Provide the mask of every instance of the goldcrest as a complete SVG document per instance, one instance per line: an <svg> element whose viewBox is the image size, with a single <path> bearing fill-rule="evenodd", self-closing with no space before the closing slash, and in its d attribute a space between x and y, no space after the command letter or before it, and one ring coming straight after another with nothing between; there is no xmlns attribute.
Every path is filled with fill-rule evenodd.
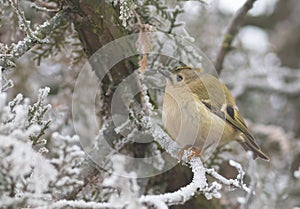
<svg viewBox="0 0 300 209"><path fill-rule="evenodd" d="M198 156L206 149L212 145L217 146L223 145L235 140L238 141L245 150L251 150L255 159L258 157L268 161L269 159L261 150L256 142L254 137L248 128L236 105L233 97L226 86L215 77L207 73L204 73L202 69L189 67L179 67L170 72L168 71L160 71L167 79L163 104L162 118L164 127L170 136L181 146L185 148L191 148Z"/></svg>

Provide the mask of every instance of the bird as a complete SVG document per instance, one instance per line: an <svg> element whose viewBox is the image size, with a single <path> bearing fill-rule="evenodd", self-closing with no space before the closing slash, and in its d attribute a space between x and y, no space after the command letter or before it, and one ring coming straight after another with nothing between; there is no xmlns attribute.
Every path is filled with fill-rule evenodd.
<svg viewBox="0 0 300 209"><path fill-rule="evenodd" d="M269 162L269 157L262 151L246 124L236 104L234 99L229 90L219 79L200 68L196 68L187 66L180 66L170 71L164 70L158 71L166 77L166 84L163 102L162 115L162 120L164 127L167 132L184 150L189 149L193 152L195 156L201 156L204 150L212 146L218 147L226 144L232 141L237 141L247 151L252 151L254 159L260 158Z"/></svg>

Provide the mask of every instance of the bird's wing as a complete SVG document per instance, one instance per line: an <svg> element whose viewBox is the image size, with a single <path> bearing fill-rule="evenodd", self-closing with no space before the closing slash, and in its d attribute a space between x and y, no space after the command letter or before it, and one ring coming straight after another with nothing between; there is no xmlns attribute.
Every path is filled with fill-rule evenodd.
<svg viewBox="0 0 300 209"><path fill-rule="evenodd" d="M192 91L195 92L202 92L201 94L197 95L201 102L213 113L218 116L245 135L249 141L255 148L259 149L259 147L255 141L254 137L249 131L243 119L236 106L234 99L228 89L223 83L213 76L209 74L204 74L201 78L201 84L198 82L193 85L192 84L193 88L199 88L198 91Z"/></svg>
<svg viewBox="0 0 300 209"><path fill-rule="evenodd" d="M245 150L251 150L254 154L254 159L258 156L266 160L270 160L260 149L260 148L256 142L254 137L249 131L243 118L239 112L234 100L234 99L226 86L213 76L209 74L205 74L200 77L202 82L196 82L190 85L192 92L201 92L201 94L196 95L199 99L211 112L219 117L227 123L231 125L234 129L239 130L244 135L239 140L239 141Z"/></svg>
<svg viewBox="0 0 300 209"><path fill-rule="evenodd" d="M224 109L226 108L225 113L226 111L226 120L232 125L246 135L249 141L252 145L258 149L259 149L259 147L256 142L253 136L249 131L243 118L238 110L233 97L226 86L226 85L223 84L223 88L226 96L226 106Z"/></svg>

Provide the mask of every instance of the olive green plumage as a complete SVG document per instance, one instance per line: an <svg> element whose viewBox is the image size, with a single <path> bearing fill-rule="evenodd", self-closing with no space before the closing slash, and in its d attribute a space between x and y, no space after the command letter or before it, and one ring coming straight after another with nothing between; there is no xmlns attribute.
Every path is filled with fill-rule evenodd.
<svg viewBox="0 0 300 209"><path fill-rule="evenodd" d="M215 77L207 73L204 73L201 69L188 67L181 67L174 69L171 73L167 72L163 73L167 78L166 90L163 105L163 122L166 129L175 141L176 140L182 146L192 145L193 148L201 152L204 149L212 144L218 143L219 146L235 140L239 142L245 150L251 150L255 158L259 157L265 160L270 160L261 150L257 144L254 137L249 130L235 103L234 99L226 86Z"/></svg>

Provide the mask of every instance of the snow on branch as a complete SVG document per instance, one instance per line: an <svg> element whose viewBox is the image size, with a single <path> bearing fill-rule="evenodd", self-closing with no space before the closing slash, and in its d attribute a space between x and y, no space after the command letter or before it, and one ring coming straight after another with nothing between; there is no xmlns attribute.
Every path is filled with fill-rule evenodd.
<svg viewBox="0 0 300 209"><path fill-rule="evenodd" d="M54 2L47 2L37 1L37 3L34 3L34 1L31 5L31 7L39 11L52 12L58 12L59 10L55 4L52 3Z"/></svg>
<svg viewBox="0 0 300 209"><path fill-rule="evenodd" d="M207 199L218 198L222 197L220 191L222 187L222 184L235 187L240 188L248 192L250 190L243 184L242 179L244 175L244 171L242 170L241 165L233 161L230 164L238 169L238 175L236 180L229 179L229 180L222 176L212 169L205 168L199 157L195 157L188 161L194 175L191 183L174 192L157 195L145 195L139 196L139 187L136 182L136 174L133 172L128 173L125 169L124 156L120 155L112 155L113 168L119 172L122 171L133 178L126 178L112 174L105 178L103 182L104 186L116 187L119 192L112 195L108 201L109 202L97 202L73 201L61 200L54 203L49 203L47 206L37 207L38 209L51 208L62 208L69 206L79 208L129 208L143 208L143 206L150 206L161 209L164 209L171 205L183 204L190 199L200 193L204 194ZM208 183L206 175L207 173L216 179L213 183Z"/></svg>
<svg viewBox="0 0 300 209"><path fill-rule="evenodd" d="M232 186L237 188L241 188L242 189L248 193L250 192L249 188L243 183L243 180L245 173L242 168L242 166L238 163L230 159L229 164L237 169L238 173L236 179L227 179L219 174L213 169L208 169L206 170L207 174L211 175L213 177L223 184L225 185Z"/></svg>
<svg viewBox="0 0 300 209"><path fill-rule="evenodd" d="M155 203L160 202L168 205L172 205L185 202L191 198L197 193L203 193L207 199L215 198L219 198L222 196L219 192L222 186L220 183L224 185L232 186L236 188L240 188L248 193L251 190L243 183L243 179L245 174L240 164L232 160L229 162L231 166L235 167L238 172L236 179L228 179L219 174L213 169L205 168L203 164L199 158L195 157L188 161L188 157L191 153L190 154L186 150L182 160L189 164L191 168L194 175L193 179L191 183L185 187L181 188L176 192L159 195L149 195L141 197L140 201ZM152 120L151 132L153 133L154 139L157 142L173 157L177 159L180 149L175 141L174 141L166 134L162 128L157 125ZM208 174L217 180L209 185L207 181L206 174Z"/></svg>
<svg viewBox="0 0 300 209"><path fill-rule="evenodd" d="M108 208L113 209L117 208L112 205L114 204L107 203L89 202L87 202L83 200L67 201L69 200L61 200L54 203L50 206L43 206L35 208L37 209L52 209L65 208L68 206L75 208L95 208L99 209L103 208L107 209ZM122 207L117 207L120 208Z"/></svg>
<svg viewBox="0 0 300 209"><path fill-rule="evenodd" d="M5 53L0 54L0 67L1 65L4 69L7 68L11 68L15 66L14 62L20 57L40 42L46 42L40 40L44 40L47 36L49 34L53 31L61 26L66 24L68 20L67 16L65 11L61 11L59 12L49 20L40 25L33 31L30 29L29 24L25 19L24 15L19 9L16 4L13 0L11 0L12 4L17 12L19 18L21 22L23 22L27 36L16 44L12 44L9 48Z"/></svg>
<svg viewBox="0 0 300 209"><path fill-rule="evenodd" d="M22 30L32 39L40 43L43 43L44 41L36 36L33 32L30 27L30 21L27 21L25 17L24 13L19 7L19 0L9 0L9 2L11 6L15 11L18 17L19 21L19 25Z"/></svg>
<svg viewBox="0 0 300 209"><path fill-rule="evenodd" d="M183 157L183 161L190 166L193 173L192 182L185 186L180 188L176 191L157 195L141 195L140 187L137 183L137 175L135 172L126 170L126 159L124 155L116 154L111 155L110 159L112 163L111 172L104 175L101 185L104 188L112 188L119 192L113 192L106 201L102 202L77 200L60 200L55 202L51 201L35 204L35 208L43 209L46 208L65 208L66 206L80 208L146 208L152 207L162 209L168 208L172 205L184 204L184 203L197 195L202 194L208 199L217 198L221 198L221 193L220 191L223 185L241 189L247 192L251 191L243 182L243 180L245 173L242 168L241 165L234 161L230 161L230 165L236 168L238 172L236 179L228 179L220 175L213 169L206 168L199 157L195 157L190 160L189 161L187 156L191 153L186 152ZM171 139L160 126L155 123L155 117L150 117L150 120L147 121L151 131L156 141L172 155L177 160L180 149L176 142ZM214 178L208 181L207 174Z"/></svg>
<svg viewBox="0 0 300 209"><path fill-rule="evenodd" d="M23 142L15 137L0 134L0 157L1 161L0 168L0 173L3 177L1 180L3 184L1 189L5 191L9 191L10 194L2 193L0 197L1 208L18 207L18 200L35 199L43 196L45 199L46 195L44 193L46 192L50 183L56 179L57 171L53 165L51 165L47 159L33 149L30 143ZM24 202L20 201L20 204L24 204Z"/></svg>
<svg viewBox="0 0 300 209"><path fill-rule="evenodd" d="M140 197L140 201L146 203L156 206L161 206L165 205L166 206L158 208L168 208L166 205L175 205L182 204L200 192L204 193L207 199L212 199L210 198L214 197L218 198L222 196L218 192L218 190L221 189L221 184L215 183L210 186L208 184L205 177L206 171L200 159L198 158L192 158L190 162L190 166L194 175L192 182L188 185L174 192L158 195L148 195Z"/></svg>

